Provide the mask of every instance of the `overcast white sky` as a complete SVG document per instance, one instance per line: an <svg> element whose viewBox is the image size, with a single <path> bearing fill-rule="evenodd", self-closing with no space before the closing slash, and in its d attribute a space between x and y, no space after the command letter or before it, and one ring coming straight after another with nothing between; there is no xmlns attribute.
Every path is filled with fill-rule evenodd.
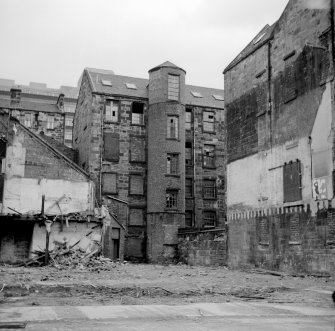
<svg viewBox="0 0 335 331"><path fill-rule="evenodd" d="M223 88L223 78L222 71L259 31L266 23L271 24L279 18L289 0L135 0L0 0L0 78L14 79L17 84L26 84L31 81L48 83L48 87L58 87L62 85L76 85L84 67L90 67L113 70L117 74L143 78L148 78L148 70L165 61L169 60L187 71L186 84L219 88Z"/></svg>

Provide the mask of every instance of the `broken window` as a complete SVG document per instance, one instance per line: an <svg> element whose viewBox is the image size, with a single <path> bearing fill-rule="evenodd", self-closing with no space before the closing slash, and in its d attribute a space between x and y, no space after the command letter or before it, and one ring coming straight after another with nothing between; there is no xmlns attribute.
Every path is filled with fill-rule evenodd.
<svg viewBox="0 0 335 331"><path fill-rule="evenodd" d="M208 144L204 145L203 154L203 166L207 168L215 168L215 145L206 145Z"/></svg>
<svg viewBox="0 0 335 331"><path fill-rule="evenodd" d="M284 202L290 202L297 201L302 199L301 176L301 164L299 160L296 160L296 162L285 163L283 169Z"/></svg>
<svg viewBox="0 0 335 331"><path fill-rule="evenodd" d="M110 132L104 132L104 159L108 161L119 161L119 134Z"/></svg>
<svg viewBox="0 0 335 331"><path fill-rule="evenodd" d="M203 131L206 132L214 132L215 130L215 121L214 112L210 112L204 111L203 114Z"/></svg>
<svg viewBox="0 0 335 331"><path fill-rule="evenodd" d="M130 186L129 193L133 195L143 195L144 191L143 188L144 181L143 180L143 176L141 175L130 175Z"/></svg>
<svg viewBox="0 0 335 331"><path fill-rule="evenodd" d="M167 119L167 138L172 139L178 139L178 116L168 116Z"/></svg>
<svg viewBox="0 0 335 331"><path fill-rule="evenodd" d="M215 227L216 223L216 211L204 211L203 214L203 226L206 227Z"/></svg>
<svg viewBox="0 0 335 331"><path fill-rule="evenodd" d="M214 179L204 179L203 182L203 198L206 199L215 199L216 197L216 180Z"/></svg>
<svg viewBox="0 0 335 331"><path fill-rule="evenodd" d="M166 193L166 208L169 209L177 209L177 208L178 190L167 190Z"/></svg>
<svg viewBox="0 0 335 331"><path fill-rule="evenodd" d="M73 124L73 117L66 116L65 119L65 126L71 126L72 128Z"/></svg>
<svg viewBox="0 0 335 331"><path fill-rule="evenodd" d="M105 194L117 194L117 174L115 173L103 173L102 176L102 192Z"/></svg>
<svg viewBox="0 0 335 331"><path fill-rule="evenodd" d="M71 140L72 142L72 131L65 131L65 135L64 136L65 140Z"/></svg>
<svg viewBox="0 0 335 331"><path fill-rule="evenodd" d="M192 178L186 178L185 181L185 197L187 197L188 198L193 196L193 182Z"/></svg>
<svg viewBox="0 0 335 331"><path fill-rule="evenodd" d="M117 101L111 100L107 100L105 108L105 120L107 121L114 122L118 122L119 120L119 102Z"/></svg>
<svg viewBox="0 0 335 331"><path fill-rule="evenodd" d="M179 155L174 153L168 153L167 156L167 174L178 174L179 172L178 165Z"/></svg>
<svg viewBox="0 0 335 331"><path fill-rule="evenodd" d="M187 108L185 114L185 130L191 130L192 113L192 110L189 108Z"/></svg>
<svg viewBox="0 0 335 331"><path fill-rule="evenodd" d="M47 118L47 129L54 129L54 116L50 115L48 115Z"/></svg>
<svg viewBox="0 0 335 331"><path fill-rule="evenodd" d="M132 120L132 124L140 125L144 125L144 105L143 103L133 102L132 107L132 117L131 122Z"/></svg>
<svg viewBox="0 0 335 331"><path fill-rule="evenodd" d="M169 74L168 77L168 99L178 101L179 99L179 76Z"/></svg>
<svg viewBox="0 0 335 331"><path fill-rule="evenodd" d="M193 211L189 210L186 210L185 213L185 226L188 227L192 227L193 225Z"/></svg>
<svg viewBox="0 0 335 331"><path fill-rule="evenodd" d="M30 128L32 125L32 114L30 113L26 113L24 119L24 125L28 128Z"/></svg>

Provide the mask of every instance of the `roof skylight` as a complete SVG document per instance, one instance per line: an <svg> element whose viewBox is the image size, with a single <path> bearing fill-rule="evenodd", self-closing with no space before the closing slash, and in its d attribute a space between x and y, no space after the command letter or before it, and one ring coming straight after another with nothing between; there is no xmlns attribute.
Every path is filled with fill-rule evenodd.
<svg viewBox="0 0 335 331"><path fill-rule="evenodd" d="M105 79L101 79L102 84L106 86L112 86L112 82L109 80Z"/></svg>
<svg viewBox="0 0 335 331"><path fill-rule="evenodd" d="M136 85L132 83L126 83L126 87L129 89L137 89Z"/></svg>
<svg viewBox="0 0 335 331"><path fill-rule="evenodd" d="M213 96L215 100L224 101L224 97L222 95L216 94L211 95Z"/></svg>
<svg viewBox="0 0 335 331"><path fill-rule="evenodd" d="M199 98L203 98L203 97L200 92L192 91L191 92L191 93L194 97Z"/></svg>

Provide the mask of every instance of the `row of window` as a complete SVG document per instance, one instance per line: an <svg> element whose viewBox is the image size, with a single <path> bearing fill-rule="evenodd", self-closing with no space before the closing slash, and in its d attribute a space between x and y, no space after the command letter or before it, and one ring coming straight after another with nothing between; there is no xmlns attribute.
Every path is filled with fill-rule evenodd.
<svg viewBox="0 0 335 331"><path fill-rule="evenodd" d="M39 116L36 112L36 114L29 113L25 113L24 118L24 124L27 128L31 128L34 125L38 125L38 116ZM52 115L48 115L47 118L47 129L51 129L51 130L55 128L55 117ZM73 117L70 117L66 116L65 119L65 126L73 127Z"/></svg>
<svg viewBox="0 0 335 331"><path fill-rule="evenodd" d="M106 102L105 113L105 121L117 123L120 122L120 111L119 113L120 101L110 100ZM144 103L132 102L131 124L136 125L144 125ZM169 115L167 121L167 138L174 139L178 139L179 123L179 117L175 116ZM204 132L215 132L215 117L214 112L208 111L203 111L203 128ZM191 129L192 115L192 109L186 109L185 127L186 131Z"/></svg>

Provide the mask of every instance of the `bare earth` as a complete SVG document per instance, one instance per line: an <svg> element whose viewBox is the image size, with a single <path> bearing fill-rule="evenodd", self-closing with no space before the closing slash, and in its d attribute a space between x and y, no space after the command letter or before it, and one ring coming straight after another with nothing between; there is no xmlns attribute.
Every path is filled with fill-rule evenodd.
<svg viewBox="0 0 335 331"><path fill-rule="evenodd" d="M230 270L224 267L195 267L183 265L162 265L119 263L107 263L109 264L91 268L83 267L58 269L54 267L22 267L0 266L0 304L9 307L29 306L86 305L133 305L164 304L177 305L198 302L214 302L249 301L292 304L296 305L322 307L334 307L330 294L335 290L335 277L272 275L257 269L242 271Z"/></svg>

